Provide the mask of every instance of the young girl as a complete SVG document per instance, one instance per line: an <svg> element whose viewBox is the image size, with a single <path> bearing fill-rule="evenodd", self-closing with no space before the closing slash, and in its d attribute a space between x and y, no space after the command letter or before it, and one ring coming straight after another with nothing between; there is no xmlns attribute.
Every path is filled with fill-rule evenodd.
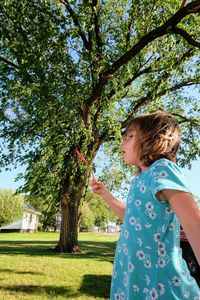
<svg viewBox="0 0 200 300"><path fill-rule="evenodd" d="M130 166L135 165L138 169L138 175L133 179L129 193L126 206L120 202L110 193L102 182L92 180L92 186L93 192L100 195L123 222L123 225L115 254L115 260L111 288L111 300L144 300L156 299L171 300L175 299L180 300L186 299L193 300L200 300L200 290L196 282L191 276L185 262L182 258L180 244L180 222L192 246L198 260L200 263L200 212L190 192L185 183L184 178L176 163L176 156L180 141L180 128L171 114L160 111L133 118L127 126L121 146L122 153L125 163Z"/></svg>

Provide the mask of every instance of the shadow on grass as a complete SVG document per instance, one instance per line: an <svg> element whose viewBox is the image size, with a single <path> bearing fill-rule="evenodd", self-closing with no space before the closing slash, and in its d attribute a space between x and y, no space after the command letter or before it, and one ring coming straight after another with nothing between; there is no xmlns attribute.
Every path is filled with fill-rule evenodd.
<svg viewBox="0 0 200 300"><path fill-rule="evenodd" d="M16 271L12 269L8 269L4 268L5 269L0 269L0 272L5 273L9 273L23 275L42 275L44 274L40 272L26 271Z"/></svg>
<svg viewBox="0 0 200 300"><path fill-rule="evenodd" d="M84 276L82 285L80 289L81 294L84 294L90 296L96 297L109 298L110 290L111 276L107 275L98 275L88 274Z"/></svg>
<svg viewBox="0 0 200 300"><path fill-rule="evenodd" d="M38 240L30 241L29 240L25 241L13 241L0 241L0 254L11 255L9 256L17 255L40 256L47 256L67 258L71 258L73 257L77 259L94 258L101 260L113 262L113 258L116 242L84 241L80 241L79 244L81 251L80 253L71 254L67 253L58 253L54 251L55 245L56 247L57 242L53 241L42 241Z"/></svg>
<svg viewBox="0 0 200 300"><path fill-rule="evenodd" d="M7 291L15 293L24 293L34 295L43 295L41 294L52 296L64 296L66 297L73 296L73 293L67 288L63 286L47 286L29 285L18 285L16 286L8 285L6 286L1 286L0 289L1 290Z"/></svg>
<svg viewBox="0 0 200 300"><path fill-rule="evenodd" d="M105 275L85 275L83 281L82 285L78 293L65 286L56 286L48 285L50 286L28 285L14 285L16 286L11 285L1 286L0 291L6 291L10 292L14 294L19 293L30 295L38 295L42 296L42 295L46 296L47 295L50 299L58 296L62 296L68 299L77 299L77 295L85 295L90 296L96 298L96 297L103 298L109 298L111 276Z"/></svg>

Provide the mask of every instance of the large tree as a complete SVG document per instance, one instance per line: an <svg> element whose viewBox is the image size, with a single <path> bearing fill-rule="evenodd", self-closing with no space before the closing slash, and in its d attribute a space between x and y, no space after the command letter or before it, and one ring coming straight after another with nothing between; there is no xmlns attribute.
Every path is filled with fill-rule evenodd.
<svg viewBox="0 0 200 300"><path fill-rule="evenodd" d="M26 164L27 168L23 176L25 180L24 190L38 197L45 197L56 205L61 205L62 219L60 238L56 250L72 252L78 248L77 231L79 203L89 176L82 163L76 158L75 151L76 147L92 162L100 146L105 141L118 138L120 130L132 115L159 108L163 108L173 112L181 123L183 132L182 163L191 161L199 155L199 102L195 97L187 94L187 87L199 88L200 8L200 1L187 1L169 0L165 1L97 0L80 1L56 0L2 0L0 4L1 41L0 56L0 80L1 104L0 111L2 147L6 147L8 152L1 151L0 159L2 168L11 163Z"/></svg>

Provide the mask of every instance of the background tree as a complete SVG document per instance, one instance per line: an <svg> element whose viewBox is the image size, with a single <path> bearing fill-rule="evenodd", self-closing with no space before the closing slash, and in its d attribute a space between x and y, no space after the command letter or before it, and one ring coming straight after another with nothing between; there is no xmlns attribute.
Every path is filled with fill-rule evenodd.
<svg viewBox="0 0 200 300"><path fill-rule="evenodd" d="M94 227L94 223L95 219L94 218L94 214L91 208L89 203L85 201L84 201L80 204L79 209L79 231L93 231Z"/></svg>
<svg viewBox="0 0 200 300"><path fill-rule="evenodd" d="M22 202L23 199L21 195L14 195L14 192L10 189L6 189L6 188L0 190L0 227L1 227L10 223L18 219L22 216L23 209Z"/></svg>
<svg viewBox="0 0 200 300"><path fill-rule="evenodd" d="M0 118L1 153L0 158L2 168L11 164L27 164L26 173L21 175L25 180L23 191L38 197L49 196L49 201L61 206L62 218L60 238L56 250L72 252L78 248L78 209L88 178L84 165L76 158L75 149L77 148L92 162L100 146L106 141L119 138L121 130L132 115L161 108L173 112L182 126L183 147L181 149L180 164L189 163L199 155L199 103L195 94L188 96L186 88L190 87L194 90L199 87L199 73L200 1L188 1L168 0L164 2L158 1L106 0L72 1L64 0L30 0L2 0L0 4L1 39L0 58L1 63L0 70L1 95ZM7 152L2 150L7 147Z"/></svg>
<svg viewBox="0 0 200 300"><path fill-rule="evenodd" d="M79 210L80 226L84 226L89 228L87 229L93 229L95 225L96 226L103 229L107 226L108 221L118 221L118 219L102 200L99 196L94 194L90 191L88 190L84 198L82 199Z"/></svg>

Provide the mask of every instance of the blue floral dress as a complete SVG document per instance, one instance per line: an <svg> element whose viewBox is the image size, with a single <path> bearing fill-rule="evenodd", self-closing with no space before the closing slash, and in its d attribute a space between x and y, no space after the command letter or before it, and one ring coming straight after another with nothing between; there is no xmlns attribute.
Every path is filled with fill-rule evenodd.
<svg viewBox="0 0 200 300"><path fill-rule="evenodd" d="M170 206L168 201L159 201L156 197L156 192L166 189L178 190L190 192L185 184L183 175L177 165L166 159L159 159L150 166L147 170L143 172L133 180L128 196L125 216L123 225L119 240L116 247L115 258L111 287L111 300L153 300L157 299L170 300L176 299L181 300L187 299L192 300L200 300L200 290L196 282L190 275L189 271L185 262L182 258L182 252L180 246L180 226L177 218Z"/></svg>

